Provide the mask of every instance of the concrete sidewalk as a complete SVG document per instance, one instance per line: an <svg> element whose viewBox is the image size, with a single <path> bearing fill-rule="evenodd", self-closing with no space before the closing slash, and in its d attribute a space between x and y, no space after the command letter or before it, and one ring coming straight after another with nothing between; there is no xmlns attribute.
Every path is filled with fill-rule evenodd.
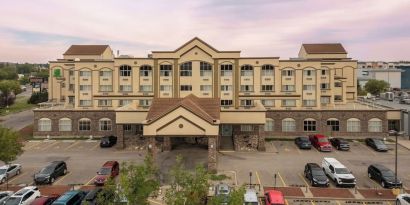
<svg viewBox="0 0 410 205"><path fill-rule="evenodd" d="M410 140L398 139L398 144L410 150Z"/></svg>

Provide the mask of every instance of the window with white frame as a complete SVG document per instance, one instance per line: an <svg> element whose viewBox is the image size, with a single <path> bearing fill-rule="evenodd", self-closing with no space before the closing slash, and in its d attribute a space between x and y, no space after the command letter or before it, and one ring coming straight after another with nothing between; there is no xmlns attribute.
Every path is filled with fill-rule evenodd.
<svg viewBox="0 0 410 205"><path fill-rule="evenodd" d="M355 118L351 118L347 120L347 132L360 132L361 128L360 123L361 123L359 119Z"/></svg>
<svg viewBox="0 0 410 205"><path fill-rule="evenodd" d="M274 120L270 118L268 118L267 117L266 122L264 126L264 131L274 131Z"/></svg>
<svg viewBox="0 0 410 205"><path fill-rule="evenodd" d="M232 91L232 85L221 85L221 91Z"/></svg>
<svg viewBox="0 0 410 205"><path fill-rule="evenodd" d="M79 102L79 106L91 106L92 105L92 101L90 100L80 100Z"/></svg>
<svg viewBox="0 0 410 205"><path fill-rule="evenodd" d="M143 77L147 77L151 76L152 72L152 70L151 66L145 65L144 65L140 67L140 76Z"/></svg>
<svg viewBox="0 0 410 205"><path fill-rule="evenodd" d="M269 92L273 91L273 85L261 85L261 91L265 92Z"/></svg>
<svg viewBox="0 0 410 205"><path fill-rule="evenodd" d="M245 99L247 100L240 100L240 105L242 106L246 106L244 107L248 106L252 106L253 104L253 100Z"/></svg>
<svg viewBox="0 0 410 205"><path fill-rule="evenodd" d="M128 99L126 100L119 100L119 106L124 106L132 103L134 101L129 99Z"/></svg>
<svg viewBox="0 0 410 205"><path fill-rule="evenodd" d="M83 71L85 70L81 71L80 70L79 75L82 77L91 77L91 71Z"/></svg>
<svg viewBox="0 0 410 205"><path fill-rule="evenodd" d="M321 86L321 90L325 90L330 89L330 84L328 83L321 83L320 86Z"/></svg>
<svg viewBox="0 0 410 205"><path fill-rule="evenodd" d="M123 127L124 131L128 131L126 132L132 131L132 125L130 124L124 124Z"/></svg>
<svg viewBox="0 0 410 205"><path fill-rule="evenodd" d="M295 91L295 85L282 85L282 91L287 92L291 92Z"/></svg>
<svg viewBox="0 0 410 205"><path fill-rule="evenodd" d="M321 104L329 104L330 102L330 97L326 96L325 97L321 97L320 100L321 100Z"/></svg>
<svg viewBox="0 0 410 205"><path fill-rule="evenodd" d="M303 106L308 107L312 107L316 106L316 100L303 100Z"/></svg>
<svg viewBox="0 0 410 205"><path fill-rule="evenodd" d="M200 76L203 77L207 77L212 76L212 65L206 62L200 62Z"/></svg>
<svg viewBox="0 0 410 205"><path fill-rule="evenodd" d="M127 65L121 65L119 69L119 72L120 76L125 77L127 77L131 76L132 72L132 70L131 66Z"/></svg>
<svg viewBox="0 0 410 205"><path fill-rule="evenodd" d="M304 122L304 131L316 131L316 120L315 120L311 118L307 118L309 119L305 119Z"/></svg>
<svg viewBox="0 0 410 205"><path fill-rule="evenodd" d="M308 76L308 77L316 75L315 74L315 70L304 70L303 72L304 76Z"/></svg>
<svg viewBox="0 0 410 205"><path fill-rule="evenodd" d="M371 132L382 132L382 120L381 120L377 118L373 118L368 121L368 131Z"/></svg>
<svg viewBox="0 0 410 205"><path fill-rule="evenodd" d="M52 129L51 123L52 123L50 119L48 118L41 118L40 120L39 118L38 125L38 131L51 131Z"/></svg>
<svg viewBox="0 0 410 205"><path fill-rule="evenodd" d="M102 107L112 106L112 100L104 99L100 99L102 100L98 100L98 106L104 106Z"/></svg>
<svg viewBox="0 0 410 205"><path fill-rule="evenodd" d="M186 62L182 64L180 66L180 76L192 76L192 62Z"/></svg>
<svg viewBox="0 0 410 205"><path fill-rule="evenodd" d="M306 91L315 91L316 89L316 85L303 85L303 90Z"/></svg>
<svg viewBox="0 0 410 205"><path fill-rule="evenodd" d="M108 70L104 71L100 71L99 73L101 78L102 77L112 77L112 71L111 70Z"/></svg>
<svg viewBox="0 0 410 205"><path fill-rule="evenodd" d="M145 107L150 106L152 101L148 99L141 99L143 100L139 100L139 106L141 106Z"/></svg>
<svg viewBox="0 0 410 205"><path fill-rule="evenodd" d="M241 125L240 128L242 132L249 132L253 131L253 125Z"/></svg>
<svg viewBox="0 0 410 205"><path fill-rule="evenodd" d="M271 99L265 99L261 100L261 103L266 107L274 107L275 105L275 100Z"/></svg>
<svg viewBox="0 0 410 205"><path fill-rule="evenodd" d="M165 65L160 65L160 76L167 77L173 76L172 75L172 65L168 65L164 64Z"/></svg>
<svg viewBox="0 0 410 205"><path fill-rule="evenodd" d="M181 91L192 91L192 85L181 85L180 88Z"/></svg>
<svg viewBox="0 0 410 205"><path fill-rule="evenodd" d="M331 131L339 131L340 129L340 123L338 119L334 118L331 118L327 120L327 126L329 126Z"/></svg>
<svg viewBox="0 0 410 205"><path fill-rule="evenodd" d="M243 65L241 68L241 76L253 76L253 66L249 65Z"/></svg>
<svg viewBox="0 0 410 205"><path fill-rule="evenodd" d="M152 92L152 85L140 85L140 87L139 88L140 92Z"/></svg>
<svg viewBox="0 0 410 205"><path fill-rule="evenodd" d="M285 77L289 77L294 76L294 70L282 70L282 76Z"/></svg>
<svg viewBox="0 0 410 205"><path fill-rule="evenodd" d="M107 118L102 118L104 119L100 119L99 122L99 130L102 131L111 131L112 129L112 122L111 120Z"/></svg>
<svg viewBox="0 0 410 205"><path fill-rule="evenodd" d="M91 129L91 120L87 118L83 118L79 120L79 129L77 130L82 131L90 131Z"/></svg>
<svg viewBox="0 0 410 205"><path fill-rule="evenodd" d="M232 64L223 64L220 66L221 72L221 76L226 77L232 76L232 71L233 67Z"/></svg>
<svg viewBox="0 0 410 205"><path fill-rule="evenodd" d="M111 92L112 90L112 85L100 85L99 87L99 91L102 92Z"/></svg>
<svg viewBox="0 0 410 205"><path fill-rule="evenodd" d="M290 118L286 118L282 120L282 132L292 132L296 131L296 121L294 119Z"/></svg>
<svg viewBox="0 0 410 205"><path fill-rule="evenodd" d="M63 118L59 119L59 131L72 131L72 120L68 118Z"/></svg>
<svg viewBox="0 0 410 205"><path fill-rule="evenodd" d="M241 92L252 92L253 90L253 85L241 85L241 90L240 88Z"/></svg>
<svg viewBox="0 0 410 205"><path fill-rule="evenodd" d="M296 105L296 100L292 99L285 99L287 100L282 100L282 106L285 107L295 107Z"/></svg>
<svg viewBox="0 0 410 205"><path fill-rule="evenodd" d="M168 92L172 90L172 85L160 85L160 91L164 91Z"/></svg>
<svg viewBox="0 0 410 205"><path fill-rule="evenodd" d="M200 85L200 91L208 92L212 90L212 85Z"/></svg>
<svg viewBox="0 0 410 205"><path fill-rule="evenodd" d="M221 106L231 106L233 104L233 100L221 100Z"/></svg>
<svg viewBox="0 0 410 205"><path fill-rule="evenodd" d="M124 92L131 92L132 90L132 86L130 85L120 85L119 87L119 91Z"/></svg>
<svg viewBox="0 0 410 205"><path fill-rule="evenodd" d="M272 65L263 65L261 68L261 75L264 76L273 76L274 74L274 66Z"/></svg>
<svg viewBox="0 0 410 205"><path fill-rule="evenodd" d="M90 85L81 85L79 86L80 90L81 91L91 91L92 86Z"/></svg>

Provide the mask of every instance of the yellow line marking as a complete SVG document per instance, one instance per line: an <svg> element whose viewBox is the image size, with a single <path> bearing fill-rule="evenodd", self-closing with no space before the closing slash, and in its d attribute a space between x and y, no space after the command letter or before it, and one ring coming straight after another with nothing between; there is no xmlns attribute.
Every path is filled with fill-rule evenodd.
<svg viewBox="0 0 410 205"><path fill-rule="evenodd" d="M304 182L307 187L309 187L310 186L303 176L302 174L298 174L298 175Z"/></svg>
<svg viewBox="0 0 410 205"><path fill-rule="evenodd" d="M259 185L261 185L261 183L258 172L256 171L255 170L256 177Z"/></svg>
<svg viewBox="0 0 410 205"><path fill-rule="evenodd" d="M91 150L95 150L99 145L99 143L96 144L96 145L91 148Z"/></svg>
<svg viewBox="0 0 410 205"><path fill-rule="evenodd" d="M40 150L45 150L53 146L54 145L59 143L59 141L56 141L52 143L48 145L47 145L42 149Z"/></svg>
<svg viewBox="0 0 410 205"><path fill-rule="evenodd" d="M338 201L336 201L337 205L341 205L342 204Z"/></svg>
<svg viewBox="0 0 410 205"><path fill-rule="evenodd" d="M156 204L163 205L161 202L153 201L155 200L148 199L149 202Z"/></svg>
<svg viewBox="0 0 410 205"><path fill-rule="evenodd" d="M78 142L75 142L63 150L67 150L71 148L80 143L80 141L76 141Z"/></svg>
<svg viewBox="0 0 410 205"><path fill-rule="evenodd" d="M34 144L24 148L26 149L24 150L29 150L34 147L40 144L40 142L35 142Z"/></svg>
<svg viewBox="0 0 410 205"><path fill-rule="evenodd" d="M8 179L8 183L11 183L17 179L23 176L29 174L27 173L20 173L20 174L14 177L9 180Z"/></svg>
<svg viewBox="0 0 410 205"><path fill-rule="evenodd" d="M91 178L86 184L87 185L91 185L91 184L97 176L95 176Z"/></svg>
<svg viewBox="0 0 410 205"><path fill-rule="evenodd" d="M388 205L392 205L391 204L388 200L388 203L387 201Z"/></svg>
<svg viewBox="0 0 410 205"><path fill-rule="evenodd" d="M278 175L281 181L283 186L286 187L286 184L279 172L277 172Z"/></svg>
<svg viewBox="0 0 410 205"><path fill-rule="evenodd" d="M285 204L288 205L290 204L288 202L286 198L285 200Z"/></svg>
<svg viewBox="0 0 410 205"><path fill-rule="evenodd" d="M314 205L316 204L314 203L312 199L311 204Z"/></svg>
<svg viewBox="0 0 410 205"><path fill-rule="evenodd" d="M71 172L68 172L67 174L61 177L53 183L54 185L60 182L65 178L70 175L71 175Z"/></svg>

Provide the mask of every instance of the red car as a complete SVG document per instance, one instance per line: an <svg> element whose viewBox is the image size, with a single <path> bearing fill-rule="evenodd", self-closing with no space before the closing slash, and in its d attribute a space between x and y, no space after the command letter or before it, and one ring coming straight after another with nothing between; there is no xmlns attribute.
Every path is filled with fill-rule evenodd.
<svg viewBox="0 0 410 205"><path fill-rule="evenodd" d="M58 195L54 195L50 196L42 196L38 198L37 198L29 205L50 205L60 196Z"/></svg>
<svg viewBox="0 0 410 205"><path fill-rule="evenodd" d="M310 135L309 138L311 142L311 143L314 147L320 151L327 152L331 152L332 150L332 146L327 137L323 135L317 134L313 135Z"/></svg>
<svg viewBox="0 0 410 205"><path fill-rule="evenodd" d="M119 163L116 161L107 161L97 173L97 176L95 177L94 184L97 185L104 185L104 184L107 179L108 178L112 178L116 177L119 173Z"/></svg>
<svg viewBox="0 0 410 205"><path fill-rule="evenodd" d="M268 205L285 205L285 200L282 192L281 191L273 190L269 190L265 192L265 204Z"/></svg>

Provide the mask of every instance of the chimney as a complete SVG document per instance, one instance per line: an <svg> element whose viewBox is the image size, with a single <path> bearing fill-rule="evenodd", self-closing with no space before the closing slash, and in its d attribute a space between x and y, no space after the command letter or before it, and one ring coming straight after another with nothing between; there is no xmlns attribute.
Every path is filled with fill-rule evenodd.
<svg viewBox="0 0 410 205"><path fill-rule="evenodd" d="M120 51L118 49L117 52L117 58L119 55Z"/></svg>

